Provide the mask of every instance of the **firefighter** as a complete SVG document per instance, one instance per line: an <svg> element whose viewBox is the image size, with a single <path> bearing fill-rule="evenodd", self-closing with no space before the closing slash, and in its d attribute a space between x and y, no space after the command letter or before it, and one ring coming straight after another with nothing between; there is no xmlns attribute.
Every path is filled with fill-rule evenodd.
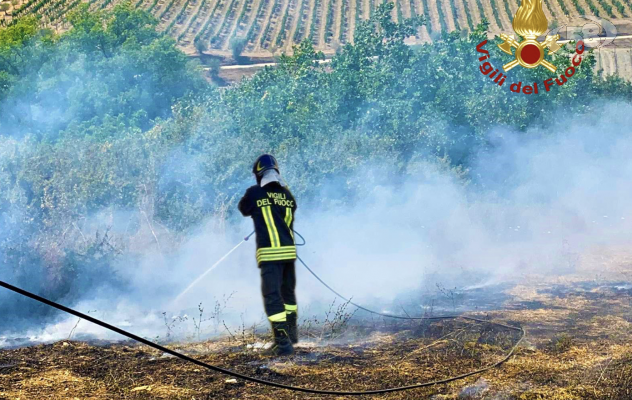
<svg viewBox="0 0 632 400"><path fill-rule="evenodd" d="M255 175L257 184L247 189L238 206L242 215L253 219L256 236L256 257L261 277L261 286L265 311L271 324L275 343L268 353L274 355L290 355L294 353L293 344L298 343L297 318L297 303L295 295L295 287L296 283L295 270L296 249L293 233L294 216L297 208L296 202L290 191L282 182L277 161L272 155L264 154L257 158L252 171Z"/></svg>

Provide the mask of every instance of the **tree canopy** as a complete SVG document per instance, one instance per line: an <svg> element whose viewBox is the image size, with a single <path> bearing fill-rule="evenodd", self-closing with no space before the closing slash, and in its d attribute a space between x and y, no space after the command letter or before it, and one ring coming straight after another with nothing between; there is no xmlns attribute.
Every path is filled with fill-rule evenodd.
<svg viewBox="0 0 632 400"><path fill-rule="evenodd" d="M0 31L0 105L0 132L14 136L29 134L48 136L57 134L68 129L78 129L85 133L93 131L96 126L110 125L112 119L116 119L124 125L148 130L156 118L169 118L171 105L187 93L203 91L205 84L198 71L176 47L172 39L156 32L157 20L144 11L135 9L128 3L116 6L112 11L89 12L87 3L82 5L68 17L72 27L68 32L58 35L48 30L39 29L36 17L22 18L15 24Z"/></svg>

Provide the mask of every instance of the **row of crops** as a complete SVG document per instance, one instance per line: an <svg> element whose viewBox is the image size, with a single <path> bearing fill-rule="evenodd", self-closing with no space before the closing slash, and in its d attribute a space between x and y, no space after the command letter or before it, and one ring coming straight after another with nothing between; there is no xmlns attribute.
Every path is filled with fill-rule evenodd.
<svg viewBox="0 0 632 400"><path fill-rule="evenodd" d="M280 49L288 49L294 44L308 38L320 50L330 50L353 39L355 31L361 21L368 18L383 0L133 0L133 4L148 11L161 20L160 28L175 38L182 46L194 46L200 51L229 51L238 41L247 52L273 52ZM435 39L443 32L455 30L472 30L483 17L490 21L492 30L512 31L511 22L521 0L394 0L393 19L400 20L420 15L427 15L427 24L419 29L417 38L423 40ZM632 18L632 0L544 0L544 9L550 21L564 22L574 17L585 15L594 15L606 18ZM12 0L10 10L5 11L4 24L10 23L12 18L34 13L41 15L43 23L56 28L63 28L66 15L82 2L89 2L92 9L105 9L122 0Z"/></svg>
<svg viewBox="0 0 632 400"><path fill-rule="evenodd" d="M91 3L91 7L96 8L95 0L85 1L87 0L14 0L1 2L1 9L4 15L0 21L1 25L5 25L10 24L12 20L27 15L36 14L40 16L42 21L46 26L57 27L63 26L65 22L65 16L83 2ZM103 4L99 6L107 7L112 0L104 0Z"/></svg>

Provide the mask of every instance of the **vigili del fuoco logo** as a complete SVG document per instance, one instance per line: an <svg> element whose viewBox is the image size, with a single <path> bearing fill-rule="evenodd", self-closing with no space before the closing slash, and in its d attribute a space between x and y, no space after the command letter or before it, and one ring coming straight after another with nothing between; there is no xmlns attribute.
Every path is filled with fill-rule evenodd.
<svg viewBox="0 0 632 400"><path fill-rule="evenodd" d="M505 42L497 46L504 52L515 56L514 60L502 66L502 70L506 72L519 65L525 68L532 69L541 66L555 74L557 67L547 60L546 57L558 51L562 47L556 42L560 39L560 34L548 35L541 43L536 39L548 29L548 23L542 7L543 0L523 0L513 20L512 26L514 30L523 40L519 42L509 35L501 34L500 38ZM576 53L572 60L572 64L558 77L545 79L542 83L546 93L556 84L560 87L575 74L575 67L580 65L585 47L583 40L579 40L576 45ZM488 51L484 49L487 39L476 46L477 52L485 54L478 58L482 63L479 67L482 74L487 76L500 86L504 84L507 76L494 67L490 61L486 61L490 56ZM510 91L517 93L532 94L539 94L538 82L523 85L521 81L510 85ZM511 52L514 47L516 52Z"/></svg>

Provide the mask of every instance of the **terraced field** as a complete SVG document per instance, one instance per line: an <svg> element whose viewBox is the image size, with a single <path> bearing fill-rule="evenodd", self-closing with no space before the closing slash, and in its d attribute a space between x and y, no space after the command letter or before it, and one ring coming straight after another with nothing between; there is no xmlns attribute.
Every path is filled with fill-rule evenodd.
<svg viewBox="0 0 632 400"><path fill-rule="evenodd" d="M600 49L596 54L597 65L597 69L601 71L604 75L612 75L616 74L629 80L632 80L632 46L628 47L621 47Z"/></svg>
<svg viewBox="0 0 632 400"><path fill-rule="evenodd" d="M353 41L355 31L361 21L368 18L383 0L132 0L135 6L149 11L161 21L159 28L173 36L187 53L192 54L201 51L212 55L230 56L233 39L242 39L245 43L244 55L263 58L291 50L292 45L308 38L318 49L331 54L342 44ZM470 30L484 18L490 21L491 32L512 32L511 22L521 0L393 0L396 6L392 13L395 20L421 15L428 16L428 24L420 28L412 41L422 42L436 39L442 31ZM632 26L632 0L544 0L544 11L551 24L581 26L588 21L583 17L595 16L610 20L618 26ZM44 24L55 29L65 29L65 15L83 2L89 2L91 9L106 9L123 0L11 0L0 2L0 19L3 24L11 23L12 18L34 13L41 15ZM623 71L632 76L632 58L629 41L615 47L601 50L598 62L607 74Z"/></svg>

